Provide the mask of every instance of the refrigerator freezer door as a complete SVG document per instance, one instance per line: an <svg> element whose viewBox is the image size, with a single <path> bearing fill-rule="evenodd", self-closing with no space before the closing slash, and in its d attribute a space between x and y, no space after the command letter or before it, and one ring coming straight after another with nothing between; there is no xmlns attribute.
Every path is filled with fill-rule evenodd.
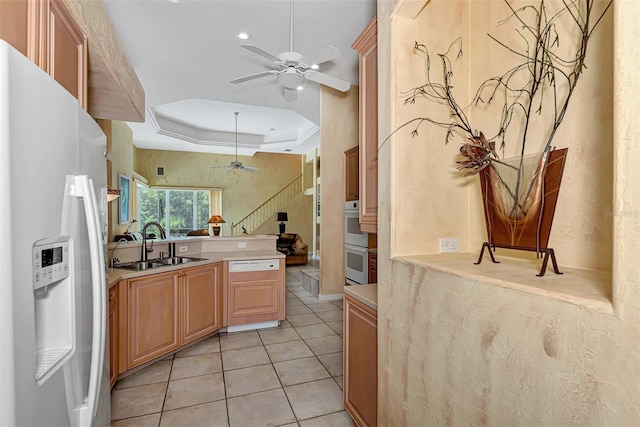
<svg viewBox="0 0 640 427"><path fill-rule="evenodd" d="M0 288L0 336L2 344L0 355L0 425L71 426L69 408L75 408L83 402L67 400L65 367L54 374L41 386L36 383L36 349L32 257L33 242L61 235L63 197L67 175L90 175L100 189L106 182L106 162L98 146L105 140L80 141L80 121L92 122L93 129L99 129L93 120L79 109L77 100L45 73L9 45L0 40L0 175L0 228L3 238L0 262L0 276L3 284ZM100 340L106 332L94 333L83 325L92 325L93 310L76 311L76 331L81 340L76 343L76 352L69 361L88 367L77 375L88 395L92 363L91 347L94 335ZM77 293L91 301L94 295L82 285L94 271L104 271L104 257L94 266L92 261L82 258L76 277ZM73 241L78 253L89 254L89 239L85 224L77 223L78 233L66 233ZM108 424L109 392L99 394L97 402L103 409L103 422L91 417L91 424ZM103 279L99 295L106 300L106 284ZM85 171L82 165L89 156L94 159ZM83 206L79 206L80 216L85 215ZM75 204L83 205L83 200L76 198Z"/></svg>

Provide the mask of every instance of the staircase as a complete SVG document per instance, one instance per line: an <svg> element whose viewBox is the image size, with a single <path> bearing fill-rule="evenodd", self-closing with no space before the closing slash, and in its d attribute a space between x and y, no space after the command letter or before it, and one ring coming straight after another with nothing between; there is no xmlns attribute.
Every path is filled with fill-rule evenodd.
<svg viewBox="0 0 640 427"><path fill-rule="evenodd" d="M296 196L302 192L302 174L301 174L266 201L236 223L232 224L231 229L231 235L237 235L243 232L242 227L245 227L247 233L251 233L258 227L271 218L284 206L292 200Z"/></svg>

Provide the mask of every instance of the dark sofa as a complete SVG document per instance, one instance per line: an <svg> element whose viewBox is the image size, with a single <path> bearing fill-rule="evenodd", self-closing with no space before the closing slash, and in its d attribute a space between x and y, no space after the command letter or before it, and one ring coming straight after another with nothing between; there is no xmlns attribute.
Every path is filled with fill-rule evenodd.
<svg viewBox="0 0 640 427"><path fill-rule="evenodd" d="M286 256L286 265L303 265L307 263L308 259L308 245L302 241L300 235L293 233L284 233L279 235L277 242L277 250L285 254Z"/></svg>

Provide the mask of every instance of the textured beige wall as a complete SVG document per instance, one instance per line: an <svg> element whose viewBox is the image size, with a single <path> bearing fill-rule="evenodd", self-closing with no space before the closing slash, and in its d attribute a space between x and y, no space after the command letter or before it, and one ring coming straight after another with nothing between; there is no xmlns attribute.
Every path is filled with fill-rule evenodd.
<svg viewBox="0 0 640 427"><path fill-rule="evenodd" d="M311 195L307 196L300 194L282 208L282 211L287 212L288 216L288 220L285 224L285 231L288 233L294 233L299 234L304 242L309 246L310 251L313 237L313 233L311 217L313 210L313 199ZM275 221L275 216L255 230L252 234L279 234L279 222Z"/></svg>
<svg viewBox="0 0 640 427"><path fill-rule="evenodd" d="M131 179L134 170L133 157L132 153L134 148L133 143L132 130L123 122L105 120L99 122L107 135L110 131L111 137L111 151L110 156L112 163L111 180L113 188L119 188L118 172L126 175ZM118 214L119 210L119 199L110 203L109 232L111 241L114 235L124 232L128 224L118 224L119 218ZM130 219L133 211L130 204ZM130 191L134 190L132 185ZM106 126L111 129L105 129Z"/></svg>
<svg viewBox="0 0 640 427"><path fill-rule="evenodd" d="M321 152L320 156L321 200L321 217L320 236L321 254L320 271L321 275L320 288L320 295L341 294L344 283L344 209L346 180L345 175L345 160L344 151L358 145L358 86L353 86L348 92L344 93L323 87L321 98Z"/></svg>
<svg viewBox="0 0 640 427"><path fill-rule="evenodd" d="M416 173L414 164L407 168L409 137L395 137L381 150L379 168L379 223L383 224L378 237L379 425L635 425L640 417L640 354L637 350L640 337L640 239L639 146L633 142L640 138L637 116L640 85L637 75L640 3L630 0L617 1L609 22L602 26L603 44L591 51L589 67L570 107L589 119L567 118L555 145L564 140L571 149L552 237L562 249L560 263L612 270L613 299L610 314L595 312L585 304L564 302L559 298L538 295L430 267L394 256L434 252L431 241L452 222L442 214L420 219L427 224L407 224L404 203L423 210L436 202L455 216L460 203L457 187L449 185L453 197L435 198L431 187L407 195L406 181L421 180L426 188L452 182ZM414 22L410 17L392 16L395 6L418 2L378 1L380 81L380 135L388 135L405 117L398 92L406 79L414 78L401 67L403 44L411 44L416 39L406 32L426 30L447 20L471 27L506 16L496 11L503 2L431 0ZM473 43L466 51L470 64L495 54L480 42L481 29L472 29ZM473 242L478 221L474 217L474 190L467 190L469 211L459 226ZM450 149L436 139L434 155L451 165ZM420 238L404 242L412 225ZM472 68L470 87L475 87L478 71ZM606 51L614 39L613 58ZM613 228L613 239L606 237L609 227ZM609 206L613 215L603 219Z"/></svg>
<svg viewBox="0 0 640 427"><path fill-rule="evenodd" d="M254 173L239 171L227 172L227 167L213 169L209 166L227 166L236 156L170 151L137 149L135 156L135 170L147 179L150 186L163 186L223 188L222 201L223 216L228 224L237 222L252 210L256 208L302 173L302 156L285 154L257 153L253 157L237 156L244 165L256 166L260 169ZM230 235L230 226L222 226L221 235ZM157 176L157 166L164 166L165 176ZM307 220L311 221L310 213Z"/></svg>

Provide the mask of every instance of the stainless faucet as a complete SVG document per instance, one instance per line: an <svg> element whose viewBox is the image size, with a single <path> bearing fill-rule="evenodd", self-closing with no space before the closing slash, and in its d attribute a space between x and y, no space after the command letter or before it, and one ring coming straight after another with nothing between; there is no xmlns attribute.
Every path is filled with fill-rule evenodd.
<svg viewBox="0 0 640 427"><path fill-rule="evenodd" d="M160 232L160 238L165 240L166 236L164 229L159 222L152 221L145 224L142 231L142 235L143 239L142 244L141 261L147 261L147 254L153 250L148 251L147 248L146 239L147 233L146 235L147 228L151 225L155 225Z"/></svg>

